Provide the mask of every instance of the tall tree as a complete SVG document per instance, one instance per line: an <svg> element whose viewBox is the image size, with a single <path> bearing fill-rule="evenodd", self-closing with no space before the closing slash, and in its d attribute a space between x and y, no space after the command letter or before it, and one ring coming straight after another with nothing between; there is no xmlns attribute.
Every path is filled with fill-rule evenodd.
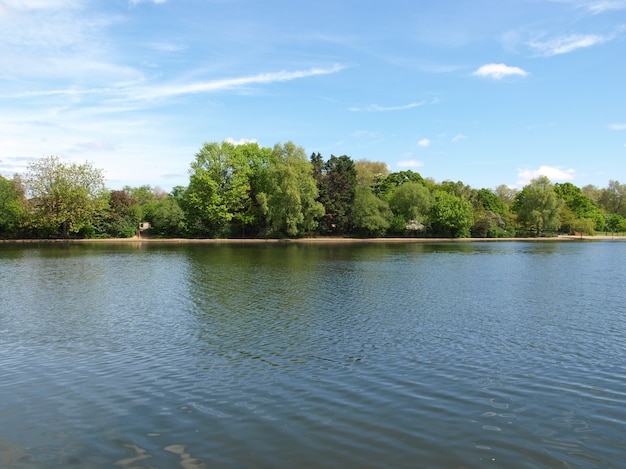
<svg viewBox="0 0 626 469"><path fill-rule="evenodd" d="M386 163L377 161L372 161L364 159L361 159L355 162L355 168L357 172L357 185L368 185L376 192L380 184L389 174L389 169Z"/></svg>
<svg viewBox="0 0 626 469"><path fill-rule="evenodd" d="M14 238L21 235L25 226L27 220L28 212L26 208L25 191L21 179L17 176L10 180L5 178L0 175L0 238Z"/></svg>
<svg viewBox="0 0 626 469"><path fill-rule="evenodd" d="M183 206L189 223L198 233L213 236L229 236L233 223L245 224L253 202L251 195L251 178L255 165L254 160L260 157L262 152L256 143L247 143L243 145L237 145L223 140L221 144L216 142L206 143L196 155L195 161L191 165L190 183L184 194Z"/></svg>
<svg viewBox="0 0 626 469"><path fill-rule="evenodd" d="M605 222L604 215L600 209L595 204L589 196L583 193L581 189L569 182L564 183L555 183L554 188L556 193L564 202L566 207L574 214L576 220L585 219L593 221L594 230L600 230L604 229ZM574 224L585 227L589 225L588 220L581 224L577 220ZM590 234L588 228L586 228L586 233ZM564 222L561 226L565 227ZM573 228L568 225L567 228ZM561 220L563 223L563 216Z"/></svg>
<svg viewBox="0 0 626 469"><path fill-rule="evenodd" d="M307 159L303 147L297 147L293 142L288 142L283 145L276 144L272 152L272 159L267 172L266 187L256 196L266 219L267 234L293 236L304 235L317 228L319 218L324 215L324 206L318 202L318 189L314 178L311 164Z"/></svg>
<svg viewBox="0 0 626 469"><path fill-rule="evenodd" d="M61 162L57 156L48 156L34 162L29 163L25 181L26 188L33 206L36 226L45 233L49 235L60 235L65 238L69 237L70 233L76 233L94 222L97 214L103 210L106 205L106 194L102 170L95 168L88 162L81 164Z"/></svg>
<svg viewBox="0 0 626 469"><path fill-rule="evenodd" d="M608 214L617 214L623 217L626 217L626 184L620 184L620 182L616 180L610 180L607 188L601 190L600 193L598 203Z"/></svg>
<svg viewBox="0 0 626 469"><path fill-rule="evenodd" d="M366 236L384 236L389 228L393 215L387 202L382 200L375 195L371 187L367 185L359 185L356 189L355 200L353 210L353 225L354 231L358 234Z"/></svg>
<svg viewBox="0 0 626 469"><path fill-rule="evenodd" d="M407 224L412 223L424 226L428 224L428 216L432 205L433 199L431 194L427 187L418 182L407 182L394 188L389 196L389 206L395 215L401 218L400 227L406 228Z"/></svg>
<svg viewBox="0 0 626 469"><path fill-rule="evenodd" d="M557 230L560 228L560 215L564 202L558 197L553 185L546 176L542 176L533 180L518 193L512 208L517 215L518 222L528 229L535 231L537 235L541 235L544 231Z"/></svg>
<svg viewBox="0 0 626 469"><path fill-rule="evenodd" d="M320 224L320 229L328 233L343 234L348 232L352 223L351 217L355 196L355 192L357 181L357 172L353 160L346 155L338 157L331 155L330 159L324 164L317 183L319 194L319 200L324 207L326 214ZM317 161L313 161L314 167L314 175L318 175L315 169Z"/></svg>
<svg viewBox="0 0 626 469"><path fill-rule="evenodd" d="M434 200L430 212L431 228L435 236L450 237L454 238L470 236L470 228L473 224L473 218L472 205L467 201L455 195L443 190L437 190L434 195Z"/></svg>

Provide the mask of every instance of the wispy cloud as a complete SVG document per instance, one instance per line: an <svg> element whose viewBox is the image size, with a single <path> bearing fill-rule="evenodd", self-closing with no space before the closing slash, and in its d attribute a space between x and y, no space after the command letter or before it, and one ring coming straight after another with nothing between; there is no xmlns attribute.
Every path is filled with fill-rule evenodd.
<svg viewBox="0 0 626 469"><path fill-rule="evenodd" d="M611 124L607 127L612 130L616 130L620 131L622 130L626 130L626 123L620 123L618 124Z"/></svg>
<svg viewBox="0 0 626 469"><path fill-rule="evenodd" d="M398 111L410 109L422 106L425 102L412 102L406 105L390 106L381 106L377 104L370 105L363 107L353 107L349 108L349 111L354 112L379 112Z"/></svg>
<svg viewBox="0 0 626 469"><path fill-rule="evenodd" d="M87 142L79 142L75 144L70 148L65 151L72 153L88 153L104 151L113 151L116 149L116 145L99 141L91 141Z"/></svg>
<svg viewBox="0 0 626 469"><path fill-rule="evenodd" d="M468 137L462 134L457 134L452 138L452 142L455 143L459 141L467 138Z"/></svg>
<svg viewBox="0 0 626 469"><path fill-rule="evenodd" d="M167 0L129 0L129 4L133 6L135 6L141 3L148 3L161 4L166 3Z"/></svg>
<svg viewBox="0 0 626 469"><path fill-rule="evenodd" d="M418 160L412 159L408 159L410 160L405 160L397 162L397 166L401 168L418 168L423 166L423 162Z"/></svg>
<svg viewBox="0 0 626 469"><path fill-rule="evenodd" d="M502 63L498 64L493 63L491 64L487 64L480 67L471 74L477 76L491 78L498 80L508 76L527 76L528 72L518 67L513 66L509 66Z"/></svg>
<svg viewBox="0 0 626 469"><path fill-rule="evenodd" d="M263 84L269 84L277 82L283 82L316 76L332 74L345 69L342 65L336 64L327 68L311 68L307 70L287 71L264 73L248 76L198 82L186 84L175 85L147 88L140 92L140 96L151 99L172 97L182 95L200 93L210 93L241 88L248 85Z"/></svg>
<svg viewBox="0 0 626 469"><path fill-rule="evenodd" d="M518 169L518 178L517 185L523 186L529 184L531 180L535 179L541 176L546 176L553 182L574 180L576 176L576 171L573 169L564 169L557 167L543 165L536 169Z"/></svg>
<svg viewBox="0 0 626 469"><path fill-rule="evenodd" d="M568 53L581 48L585 48L604 43L612 39L612 36L604 36L591 34L585 35L574 34L560 37L544 41L533 41L528 43L529 46L542 56L553 56Z"/></svg>
<svg viewBox="0 0 626 469"><path fill-rule="evenodd" d="M612 11L626 9L626 0L604 0L590 1L586 0L580 4L580 8L584 8L593 14L598 14L603 13L608 11Z"/></svg>
<svg viewBox="0 0 626 469"><path fill-rule="evenodd" d="M425 148L430 146L432 142L431 141L431 140L427 138L424 138L418 141L418 145Z"/></svg>

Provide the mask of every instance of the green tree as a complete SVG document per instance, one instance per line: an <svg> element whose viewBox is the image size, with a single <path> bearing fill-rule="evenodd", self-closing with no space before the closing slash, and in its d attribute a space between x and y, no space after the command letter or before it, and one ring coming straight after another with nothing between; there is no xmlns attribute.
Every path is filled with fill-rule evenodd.
<svg viewBox="0 0 626 469"><path fill-rule="evenodd" d="M470 229L474 223L472 205L467 201L446 191L438 190L434 194L434 200L430 212L431 227L434 235L436 236L457 238L470 236Z"/></svg>
<svg viewBox="0 0 626 469"><path fill-rule="evenodd" d="M433 198L428 188L423 183L410 181L397 186L388 194L389 207L397 218L393 227L399 231L422 231L428 224L428 216L433 202Z"/></svg>
<svg viewBox="0 0 626 469"><path fill-rule="evenodd" d="M138 230L139 224L142 219L141 209L134 198L130 197L127 191L123 190L112 190L109 195L109 211L105 223L105 233L113 237L117 237L126 238L134 236Z"/></svg>
<svg viewBox="0 0 626 469"><path fill-rule="evenodd" d="M419 173L408 170L405 171L395 172L388 175L380 184L378 196L379 195L384 198L390 194L393 189L403 184L410 182L423 183L425 182L423 178Z"/></svg>
<svg viewBox="0 0 626 469"><path fill-rule="evenodd" d="M21 180L17 175L11 180L5 178L0 175L0 238L15 238L20 236L24 233L24 229L27 222L28 212L26 208L25 191Z"/></svg>
<svg viewBox="0 0 626 469"><path fill-rule="evenodd" d="M318 202L318 189L313 175L312 164L307 160L303 147L297 147L293 142L288 142L283 145L276 144L272 152L272 159L267 171L264 190L257 194L257 200L265 217L267 234L274 235L301 236L309 233L317 228L318 224L317 220L324 215L324 206Z"/></svg>
<svg viewBox="0 0 626 469"><path fill-rule="evenodd" d="M574 215L576 219L592 219L594 224L594 229L603 230L605 221L603 213L595 204L592 199L579 188L570 182L566 182L561 184L557 182L554 186L555 191L560 198L564 201L565 207L569 208ZM562 227L566 226L562 222Z"/></svg>
<svg viewBox="0 0 626 469"><path fill-rule="evenodd" d="M320 229L325 233L344 234L348 232L352 224L351 215L354 202L357 177L355 165L351 158L346 155L338 157L332 155L328 161L323 164L321 173L317 170L319 153L312 161L319 194L318 199L325 209L325 215L320 222Z"/></svg>
<svg viewBox="0 0 626 469"><path fill-rule="evenodd" d="M554 231L560 229L560 215L564 202L560 199L555 191L553 186L547 177L541 176L525 186L517 196L512 208L517 215L518 222L527 229L535 231L538 236L547 231Z"/></svg>
<svg viewBox="0 0 626 469"><path fill-rule="evenodd" d="M174 197L169 196L159 202L155 208L153 215L150 221L151 225L151 234L163 237L175 237L184 235L186 233L185 214Z"/></svg>
<svg viewBox="0 0 626 469"><path fill-rule="evenodd" d="M377 161L372 161L364 159L361 159L355 162L355 167L357 174L357 185L368 185L376 192L379 185L389 174L389 169L386 163Z"/></svg>
<svg viewBox="0 0 626 469"><path fill-rule="evenodd" d="M229 236L235 223L242 227L249 224L254 202L251 192L251 176L263 153L256 142L238 145L225 141L220 144L216 142L206 143L196 155L196 159L191 165L190 183L184 194L183 206L189 224L200 234L207 234L211 236Z"/></svg>
<svg viewBox="0 0 626 469"><path fill-rule="evenodd" d="M515 199L518 193L518 190L503 184L496 187L495 192L497 196L507 207L511 207L515 201Z"/></svg>
<svg viewBox="0 0 626 469"><path fill-rule="evenodd" d="M370 186L366 185L361 185L356 188L355 199L353 210L353 224L354 230L358 235L379 237L385 235L390 226L393 215L387 203L376 196Z"/></svg>
<svg viewBox="0 0 626 469"><path fill-rule="evenodd" d="M64 238L68 238L71 233L76 233L94 223L97 215L106 207L106 193L102 170L93 167L91 163L78 164L61 162L58 157L51 156L29 163L25 183L33 207L36 227L48 235L60 235Z"/></svg>
<svg viewBox="0 0 626 469"><path fill-rule="evenodd" d="M626 184L621 184L616 180L610 180L607 188L601 190L598 201L599 205L609 214L617 214L623 217L626 217Z"/></svg>

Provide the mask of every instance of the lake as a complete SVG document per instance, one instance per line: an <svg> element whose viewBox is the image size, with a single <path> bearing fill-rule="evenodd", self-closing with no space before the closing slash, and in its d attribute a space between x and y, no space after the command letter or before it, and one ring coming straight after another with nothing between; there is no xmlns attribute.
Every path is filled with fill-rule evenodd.
<svg viewBox="0 0 626 469"><path fill-rule="evenodd" d="M329 244L270 243L266 244L0 244L0 466L10 468L78 467L83 468L282 468L305 467L344 468L519 468L626 467L626 243L618 241L508 242Z"/></svg>

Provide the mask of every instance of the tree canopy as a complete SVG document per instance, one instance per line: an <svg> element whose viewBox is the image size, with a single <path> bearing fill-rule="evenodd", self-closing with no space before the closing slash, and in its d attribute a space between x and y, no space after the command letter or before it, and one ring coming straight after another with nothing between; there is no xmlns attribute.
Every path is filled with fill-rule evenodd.
<svg viewBox="0 0 626 469"><path fill-rule="evenodd" d="M460 181L446 180L440 183L409 170L390 173L385 163L353 159L347 155L325 157L317 152L306 158L305 150L292 142L262 148L258 143L235 144L229 141L204 143L190 164L188 185L174 187L170 193L149 185L112 190L105 189L102 171L91 164L65 163L53 155L29 163L27 174L10 179L0 176L0 238L30 237L131 237L150 226L144 235L162 237L268 237L337 236L506 237L519 235L552 236L561 233L593 234L597 231L626 232L626 185L612 179L606 188L587 186L581 189L569 182L553 184L547 177L539 177L520 189L501 185L493 189L475 189Z"/></svg>

